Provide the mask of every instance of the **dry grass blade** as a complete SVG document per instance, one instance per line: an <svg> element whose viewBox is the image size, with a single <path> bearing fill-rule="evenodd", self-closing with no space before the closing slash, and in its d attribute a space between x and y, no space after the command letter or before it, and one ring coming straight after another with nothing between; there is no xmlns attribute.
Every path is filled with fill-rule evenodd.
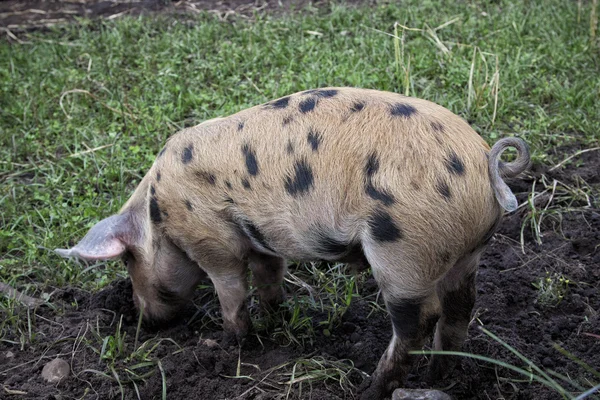
<svg viewBox="0 0 600 400"><path fill-rule="evenodd" d="M590 18L590 39L593 45L596 39L596 35L598 24L598 18L597 11L598 1L596 0L592 0Z"/></svg>
<svg viewBox="0 0 600 400"><path fill-rule="evenodd" d="M103 145L95 148L71 154L69 157L75 157L90 153L94 152L107 148L111 147L115 144L106 144L108 145Z"/></svg>
<svg viewBox="0 0 600 400"><path fill-rule="evenodd" d="M554 171L554 170L559 168L566 163L572 159L582 154L592 151L600 150L600 147L595 147L593 148L592 148L581 150L563 160L563 161L553 167L549 169L549 172Z"/></svg>
<svg viewBox="0 0 600 400"><path fill-rule="evenodd" d="M469 74L468 85L467 109L471 110L471 107L474 95L473 82L473 78L475 66L476 56L478 48L474 46L473 51L473 53L471 65Z"/></svg>
<svg viewBox="0 0 600 400"><path fill-rule="evenodd" d="M444 55L448 55L450 52L449 50L443 43L439 38L435 30L433 30L427 26L426 31L435 45Z"/></svg>
<svg viewBox="0 0 600 400"><path fill-rule="evenodd" d="M495 57L496 62L494 75L493 75L492 79L492 83L494 102L494 107L493 112L492 119L491 123L494 124L497 115L498 101L498 96L500 81L499 64L499 60L497 54Z"/></svg>
<svg viewBox="0 0 600 400"><path fill-rule="evenodd" d="M157 364L161 374L162 382L162 400L166 400L167 398L167 390L166 375L164 369L160 360L158 360Z"/></svg>
<svg viewBox="0 0 600 400"><path fill-rule="evenodd" d="M600 339L600 335L590 333L586 332L582 333L582 334L587 336L592 337L599 339Z"/></svg>
<svg viewBox="0 0 600 400"><path fill-rule="evenodd" d="M7 284L0 282L0 293L4 293L6 297L15 299L28 307L36 307L41 305L45 303L43 300L32 297L18 291Z"/></svg>
<svg viewBox="0 0 600 400"><path fill-rule="evenodd" d="M3 388L5 392L9 395L27 395L28 393L24 391L18 390L9 389L6 385L3 385Z"/></svg>
<svg viewBox="0 0 600 400"><path fill-rule="evenodd" d="M72 89L66 91L62 93L59 100L59 104L63 112L68 119L73 119L66 111L63 104L63 100L66 95L76 93L84 94L99 102L102 106L114 112L123 116L127 116L134 120L138 119L132 114L118 110L100 101L97 96L86 90L80 89Z"/></svg>

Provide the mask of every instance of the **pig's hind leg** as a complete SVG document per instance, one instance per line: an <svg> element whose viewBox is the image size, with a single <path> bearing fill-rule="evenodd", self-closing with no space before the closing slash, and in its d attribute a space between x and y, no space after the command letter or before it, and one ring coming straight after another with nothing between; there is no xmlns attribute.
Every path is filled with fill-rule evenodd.
<svg viewBox="0 0 600 400"><path fill-rule="evenodd" d="M476 274L482 250L480 249L473 254L469 254L458 261L437 284L437 291L440 299L442 312L436 328L434 343L434 351L460 351L467 334L468 327L471 319L471 314L476 298ZM456 357L444 355L434 355L430 361L429 374L429 380L435 381L445 378L452 370L456 362Z"/></svg>
<svg viewBox="0 0 600 400"><path fill-rule="evenodd" d="M381 399L402 384L414 358L407 353L412 350L420 350L426 338L431 335L440 314L440 305L435 286L435 280L430 277L431 266L424 267L399 246L392 243L372 243L364 246L367 259L372 267L374 276L380 288L392 321L393 335L387 349L381 358L371 380L370 387L362 394L361 399Z"/></svg>

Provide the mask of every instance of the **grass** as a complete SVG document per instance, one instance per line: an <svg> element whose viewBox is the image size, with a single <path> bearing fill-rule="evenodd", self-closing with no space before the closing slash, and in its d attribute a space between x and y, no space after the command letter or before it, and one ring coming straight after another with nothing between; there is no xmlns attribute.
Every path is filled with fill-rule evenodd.
<svg viewBox="0 0 600 400"><path fill-rule="evenodd" d="M572 282L565 276L559 273L552 273L546 272L546 276L539 278L537 282L532 283L534 287L538 290L537 302L541 305L547 307L556 307L564 298L568 292L569 286Z"/></svg>
<svg viewBox="0 0 600 400"><path fill-rule="evenodd" d="M500 6L481 2L437 8L435 2L419 2L419 7L378 6L368 13L336 6L325 15L313 10L291 20L257 16L254 23L239 19L226 24L206 14L196 19L194 25L167 18L130 18L107 22L82 21L83 26L23 35L21 43L0 43L0 206L3 210L0 233L0 278L10 283L32 280L58 286L74 284L92 288L106 284L124 271L113 264L84 274L79 267L48 252L80 238L95 221L119 210L169 135L182 128L219 115L226 115L290 92L327 85L349 85L401 92L439 102L464 117L490 142L509 134L520 134L531 144L535 161L561 162L551 149L576 143L583 148L599 141L600 129L598 51L589 41L589 26L576 23L578 10L574 4L556 1L544 5L504 3Z"/></svg>
<svg viewBox="0 0 600 400"><path fill-rule="evenodd" d="M127 272L116 261L88 267L58 258L49 249L67 246L83 236L95 222L119 210L151 164L167 137L183 127L240 110L295 91L324 86L354 86L393 91L432 100L463 116L489 143L508 135L521 135L531 146L534 162L554 165L581 149L594 151L600 141L600 47L596 36L597 16L588 3L553 0L542 2L479 1L450 2L408 0L399 5L382 3L367 10L332 5L328 10L309 8L301 14L276 18L263 15L222 21L207 13L192 17L123 18L112 21L89 21L44 32L16 33L19 41L3 40L0 45L0 280L32 296L49 300L55 288L69 286L95 291ZM285 322L276 329L270 321L255 321L283 343L309 344L317 329L326 336L336 327L356 293L355 280L345 278L338 266L318 267L308 264L287 283L296 287L298 295L287 303ZM576 186L542 178L526 204L528 225L537 241L543 240L540 230L543 218L559 218L562 212L598 207L598 191L585 183ZM150 366L166 376L161 364L147 352L160 342L127 348L119 326L111 336L99 332L85 345L94 347L107 366L101 373L120 383L141 381ZM17 306L15 299L0 298L0 342L25 348L38 344L35 313ZM316 361L298 364L304 371L319 370L316 376L345 376ZM217 319L208 314L202 324L213 324ZM325 316L314 325L314 312ZM382 310L375 298L373 312ZM296 374L288 382L298 383ZM578 163L577 156L566 162Z"/></svg>
<svg viewBox="0 0 600 400"><path fill-rule="evenodd" d="M423 354L445 356L454 356L470 358L494 365L513 372L524 377L526 381L539 383L545 386L565 399L572 400L582 400L588 398L596 398L591 396L596 394L600 389L600 384L596 381L591 381L587 380L583 383L578 382L577 378L562 375L554 371L542 369L524 355L487 329L480 327L480 330L494 341L498 343L508 350L524 364L522 368L501 360L491 358L475 354L451 351L414 351L410 354ZM590 366L557 345L555 345L555 349L579 365L596 379L600 379L600 373ZM502 378L503 380L518 382L515 378ZM564 387L565 384L571 386L574 390ZM590 387L584 388L585 383Z"/></svg>

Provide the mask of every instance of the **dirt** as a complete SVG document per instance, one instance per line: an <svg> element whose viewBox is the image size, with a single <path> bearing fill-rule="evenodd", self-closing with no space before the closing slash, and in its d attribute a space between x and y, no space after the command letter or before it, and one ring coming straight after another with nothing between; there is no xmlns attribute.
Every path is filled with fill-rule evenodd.
<svg viewBox="0 0 600 400"><path fill-rule="evenodd" d="M586 198L570 205L582 210L546 218L541 227L542 243L538 244L527 223L521 247L521 228L528 215L526 208L506 217L482 259L478 277L478 297L468 338L462 350L525 367L514 354L480 330L481 325L526 356L537 366L571 377L588 389L595 378L553 346L558 345L597 370L600 366L600 268L600 213L593 209L584 210ZM391 324L384 312L374 312L369 302L375 299L378 288L371 277L360 284L361 298L354 299L339 323L327 334L319 324L327 315L313 314L314 337L301 343L270 340L268 330L249 336L240 351L236 346L223 346L222 330L214 321L216 298L210 286L199 291L195 301L179 317L179 321L157 330L142 327L138 343L159 344L148 357L154 364L135 370L138 374L150 373L145 382L136 381L142 399L160 398L164 380L156 364L159 359L165 376L168 398L229 399L277 399L287 397L307 399L353 399L365 375L372 373L390 338ZM119 384L93 371L114 376L110 362L99 357L103 337L116 334L120 319L127 356L134 347L137 317L131 298L132 291L129 279L121 279L94 295L70 287L55 293L51 299L55 308L40 306L32 315L37 336L23 351L5 340L19 341L15 332L0 343L0 380L7 389L27 392L26 398L121 398ZM442 389L457 399L559 399L556 393L519 375L477 360L463 358ZM545 167L535 166L530 176L510 182L522 203L535 180L542 209L551 197L543 193L544 186L539 183L543 175L551 188L554 179L572 187L581 186L583 181L597 190L600 184L600 158L592 152L579 156L575 164L549 172ZM348 376L343 386L333 379L290 386L280 383L289 380L294 360L316 358L320 360L350 360L356 368ZM44 364L59 355L69 362L74 373L58 384L48 384L39 376ZM561 302L543 301L533 284L547 277L568 279ZM425 388L426 357L418 356L405 386L412 388ZM122 356L112 365L121 380L126 379L124 366L131 367L141 361ZM124 384L125 399L137 398L133 384ZM561 199L557 188L552 205ZM295 288L288 287L291 297ZM14 357L5 357L10 350ZM292 362L283 368L271 369ZM577 390L565 383L568 390ZM253 307L255 319L259 312ZM238 357L241 362L238 375Z"/></svg>
<svg viewBox="0 0 600 400"><path fill-rule="evenodd" d="M177 1L163 0L64 0L0 0L0 28L4 28L14 31L37 29L58 26L73 22L80 18L104 18L112 19L124 16L134 16L142 14L152 14L163 13L177 14L183 17L205 11L212 12L225 19L232 15L248 17L257 11L275 14L299 11L309 4L319 7L327 5L331 1L323 0L287 0L283 1L273 0L181 0ZM346 4L361 3L367 3L371 0L348 0Z"/></svg>

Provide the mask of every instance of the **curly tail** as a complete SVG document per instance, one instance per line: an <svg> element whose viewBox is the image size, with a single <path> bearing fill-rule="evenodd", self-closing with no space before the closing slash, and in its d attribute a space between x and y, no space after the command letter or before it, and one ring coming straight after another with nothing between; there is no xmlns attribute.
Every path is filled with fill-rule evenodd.
<svg viewBox="0 0 600 400"><path fill-rule="evenodd" d="M523 140L513 137L509 137L500 140L494 144L489 154L488 164L488 168L490 179L496 198L502 207L509 212L515 210L518 206L517 200L511 190L504 181L503 178L509 178L514 177L527 169L530 165L530 156L528 146ZM513 147L517 149L518 154L516 160L510 163L505 163L500 161L500 155L509 147Z"/></svg>

